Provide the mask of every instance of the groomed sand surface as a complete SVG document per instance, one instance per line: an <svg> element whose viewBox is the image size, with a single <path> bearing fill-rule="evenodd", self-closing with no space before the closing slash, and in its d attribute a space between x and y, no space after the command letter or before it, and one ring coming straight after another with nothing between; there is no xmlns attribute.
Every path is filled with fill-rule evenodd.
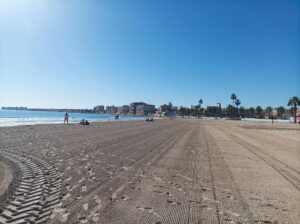
<svg viewBox="0 0 300 224"><path fill-rule="evenodd" d="M145 223L149 224L206 223L299 223L300 217L300 126L291 124L252 123L241 121L170 120L158 120L152 123L141 121L95 123L89 126L73 125L41 125L0 128L0 148L8 158L22 165L21 160L26 157L28 172L21 175L27 175L22 184L20 200L33 195L40 200L47 200L47 206L43 205L44 201L18 213L19 220L25 220L29 218L37 222L43 218L49 223ZM50 189L42 194L38 186ZM34 187L36 193L30 193L25 189ZM53 190L54 191L42 199L35 195L44 195ZM10 211L6 210L7 217L1 220L9 220ZM36 210L35 217L30 216Z"/></svg>
<svg viewBox="0 0 300 224"><path fill-rule="evenodd" d="M11 182L13 177L12 176L12 172L10 168L5 162L0 159L0 198L4 193L6 189L7 189ZM1 204L1 200L0 202Z"/></svg>

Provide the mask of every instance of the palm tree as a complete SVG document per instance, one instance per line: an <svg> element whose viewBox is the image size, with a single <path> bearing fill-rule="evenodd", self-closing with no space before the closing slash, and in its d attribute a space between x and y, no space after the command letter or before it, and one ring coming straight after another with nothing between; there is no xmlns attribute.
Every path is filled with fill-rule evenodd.
<svg viewBox="0 0 300 224"><path fill-rule="evenodd" d="M235 104L238 108L239 106L241 103L242 102L238 99L236 99Z"/></svg>
<svg viewBox="0 0 300 224"><path fill-rule="evenodd" d="M241 103L242 102L238 99L235 100L235 104L237 107L237 112L239 116L239 106Z"/></svg>
<svg viewBox="0 0 300 224"><path fill-rule="evenodd" d="M199 105L199 111L201 114L201 105L203 104L203 100L201 99L198 101Z"/></svg>
<svg viewBox="0 0 300 224"><path fill-rule="evenodd" d="M297 107L298 106L300 106L300 99L298 97L294 96L295 97L290 98L288 102L288 106L292 106L292 112L294 115L294 123L296 123Z"/></svg>
<svg viewBox="0 0 300 224"><path fill-rule="evenodd" d="M201 105L203 104L203 100L201 98L198 102L201 109Z"/></svg>
<svg viewBox="0 0 300 224"><path fill-rule="evenodd" d="M232 105L234 106L234 103L237 98L236 94L234 93L232 93L231 96L232 101L233 101Z"/></svg>

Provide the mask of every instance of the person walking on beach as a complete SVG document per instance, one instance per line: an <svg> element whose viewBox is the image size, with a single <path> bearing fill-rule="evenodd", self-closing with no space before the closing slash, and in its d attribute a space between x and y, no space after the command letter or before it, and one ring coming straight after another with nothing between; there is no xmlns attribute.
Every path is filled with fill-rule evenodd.
<svg viewBox="0 0 300 224"><path fill-rule="evenodd" d="M67 112L66 112L64 116L64 125L67 121L67 125L68 123L69 116Z"/></svg>

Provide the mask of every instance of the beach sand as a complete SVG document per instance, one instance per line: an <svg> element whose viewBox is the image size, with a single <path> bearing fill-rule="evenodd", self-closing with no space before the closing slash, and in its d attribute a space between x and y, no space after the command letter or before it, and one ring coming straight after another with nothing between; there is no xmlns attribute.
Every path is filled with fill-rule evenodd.
<svg viewBox="0 0 300 224"><path fill-rule="evenodd" d="M13 178L12 171L10 167L1 159L1 156L0 159L0 192L0 199L1 199L6 190L11 183ZM4 201L0 200L0 204L4 203L2 202Z"/></svg>
<svg viewBox="0 0 300 224"><path fill-rule="evenodd" d="M22 177L16 190L18 197L10 200L15 202L0 215L0 223L5 221L30 219L37 223L45 220L49 223L153 223L158 224L173 223L300 223L300 126L292 124L276 124L239 121L169 120L157 120L150 123L143 121L111 122L94 123L89 126L73 125L38 125L0 128L0 155L20 166ZM4 175L0 165L0 178ZM19 202L21 206L14 206ZM13 213L14 208L17 213Z"/></svg>

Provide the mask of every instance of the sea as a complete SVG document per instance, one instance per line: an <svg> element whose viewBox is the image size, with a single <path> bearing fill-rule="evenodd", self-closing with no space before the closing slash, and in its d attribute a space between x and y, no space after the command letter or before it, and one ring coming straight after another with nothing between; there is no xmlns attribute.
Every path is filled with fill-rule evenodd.
<svg viewBox="0 0 300 224"><path fill-rule="evenodd" d="M0 127L9 126L29 125L42 124L58 124L64 122L64 112L57 112L39 111L17 110L0 110ZM107 114L80 113L69 113L69 123L79 123L81 119L85 119L90 122L94 122L115 121L115 115ZM123 121L134 120L142 120L146 117L120 115L119 120Z"/></svg>

